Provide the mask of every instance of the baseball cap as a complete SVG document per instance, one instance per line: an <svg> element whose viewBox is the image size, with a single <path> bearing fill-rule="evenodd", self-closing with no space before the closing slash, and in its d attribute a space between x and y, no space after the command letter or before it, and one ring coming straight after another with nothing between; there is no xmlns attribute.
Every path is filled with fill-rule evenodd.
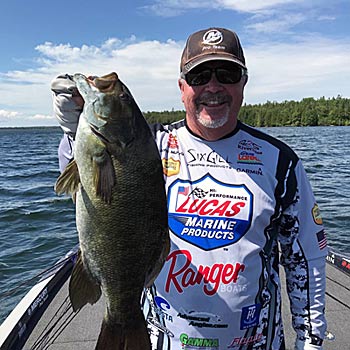
<svg viewBox="0 0 350 350"><path fill-rule="evenodd" d="M195 32L189 36L182 54L180 66L180 71L182 74L186 74L192 69L202 63L213 60L224 60L234 62L246 70L244 54L238 37L236 33L230 30L222 28L214 28L214 27Z"/></svg>

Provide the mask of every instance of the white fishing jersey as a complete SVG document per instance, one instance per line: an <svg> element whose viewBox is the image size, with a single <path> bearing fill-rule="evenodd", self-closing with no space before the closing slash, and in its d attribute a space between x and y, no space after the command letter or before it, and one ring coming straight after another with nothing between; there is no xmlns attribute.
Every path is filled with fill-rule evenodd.
<svg viewBox="0 0 350 350"><path fill-rule="evenodd" d="M299 339L311 338L318 344L326 329L323 307L324 303L326 242L321 216L304 169L298 157L288 146L272 137L239 122L234 132L223 139L213 142L204 140L192 134L186 126L184 120L168 126L155 125L153 129L162 160L168 200L169 222L171 249L164 266L153 287L147 290L143 297L143 309L149 325L153 349L162 350L200 349L215 350L234 349L281 350L285 348L281 315L280 283L278 270L280 262L285 267L288 291L292 301L293 324Z"/></svg>

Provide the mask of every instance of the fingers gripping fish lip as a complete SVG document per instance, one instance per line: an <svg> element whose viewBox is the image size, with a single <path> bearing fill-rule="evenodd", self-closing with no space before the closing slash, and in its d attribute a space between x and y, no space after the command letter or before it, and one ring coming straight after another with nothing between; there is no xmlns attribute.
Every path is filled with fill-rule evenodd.
<svg viewBox="0 0 350 350"><path fill-rule="evenodd" d="M104 96L107 95L113 94L118 87L116 85L119 80L118 75L114 72L100 77L96 76L90 76L88 77L83 74L79 73L74 74L73 78L79 91L83 98L85 104L83 113L95 135L107 143L100 131L98 129L105 126L111 119L110 114L102 109L101 108L104 104Z"/></svg>
<svg viewBox="0 0 350 350"><path fill-rule="evenodd" d="M77 73L73 75L73 79L75 82L77 86L78 90L85 100L86 100L86 98L92 90L91 86L89 83L88 78L84 75L80 73Z"/></svg>
<svg viewBox="0 0 350 350"><path fill-rule="evenodd" d="M134 137L130 137L127 133L122 132L124 127L128 127L132 118L131 111L133 107L132 103L133 99L128 89L119 79L117 73L113 72L100 77L96 76L86 76L80 73L76 73L73 77L79 91L83 97L85 102L84 107L83 117L88 124L92 134L105 144L113 144L118 145L124 148L134 140Z"/></svg>

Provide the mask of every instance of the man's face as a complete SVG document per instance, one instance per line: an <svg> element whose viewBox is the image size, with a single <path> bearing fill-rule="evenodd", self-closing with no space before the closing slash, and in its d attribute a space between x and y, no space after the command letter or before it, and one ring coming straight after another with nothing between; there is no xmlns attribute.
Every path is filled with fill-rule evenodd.
<svg viewBox="0 0 350 350"><path fill-rule="evenodd" d="M188 127L196 134L208 140L214 140L224 136L236 128L237 120L237 116L243 100L243 92L247 77L243 76L237 83L223 83L219 81L213 70L210 79L206 84L196 86L190 85L183 79L179 80L181 95L186 111L186 118ZM193 77L199 72L199 80L203 77L200 73L207 69L214 69L221 68L229 70L237 70L237 66L232 63L224 61L213 61L201 64L190 71ZM207 76L210 75L207 71Z"/></svg>

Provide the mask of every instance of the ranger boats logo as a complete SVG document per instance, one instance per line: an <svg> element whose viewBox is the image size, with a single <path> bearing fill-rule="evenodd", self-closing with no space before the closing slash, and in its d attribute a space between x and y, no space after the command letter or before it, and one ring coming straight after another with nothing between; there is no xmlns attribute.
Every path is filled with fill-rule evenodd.
<svg viewBox="0 0 350 350"><path fill-rule="evenodd" d="M233 185L223 183L215 179L208 173L202 178L194 182L177 179L169 188L168 196L169 216L169 226L172 232L180 238L196 246L205 250L210 250L230 245L238 241L248 230L250 226L253 210L253 195L245 185Z"/></svg>

